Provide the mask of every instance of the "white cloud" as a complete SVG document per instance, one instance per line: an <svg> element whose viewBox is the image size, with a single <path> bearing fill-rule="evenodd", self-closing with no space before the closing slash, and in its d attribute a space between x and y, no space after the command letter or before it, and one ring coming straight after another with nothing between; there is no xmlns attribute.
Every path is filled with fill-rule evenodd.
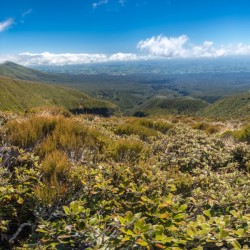
<svg viewBox="0 0 250 250"><path fill-rule="evenodd" d="M110 0L101 0L92 4L92 7L95 9L100 6L103 5L107 4L109 1Z"/></svg>
<svg viewBox="0 0 250 250"><path fill-rule="evenodd" d="M109 57L109 61L133 61L138 60L139 57L135 54L131 53L117 53L115 54L114 54Z"/></svg>
<svg viewBox="0 0 250 250"><path fill-rule="evenodd" d="M212 57L233 56L246 55L250 55L250 45L245 45L241 43L234 45L223 45L217 46L211 41L205 41L200 45L195 45L190 42L189 36L184 35L177 37L168 37L160 35L158 36L149 38L145 40L141 40L137 45L137 48L150 54L154 56L170 58L199 58L206 57L204 58Z"/></svg>
<svg viewBox="0 0 250 250"><path fill-rule="evenodd" d="M233 44L216 46L214 42L210 41L205 41L199 45L192 44L189 38L185 35L177 37L166 37L162 35L159 36L140 41L137 45L138 49L145 52L145 54L125 53L120 52L109 55L110 54L102 54L98 53L94 54L82 53L52 53L48 52L40 53L30 53L28 52L15 55L0 55L0 63L6 61L12 61L16 63L28 66L29 65L68 65L92 63L128 61L147 60L163 58L213 58L231 56L239 56L250 55L250 44L245 44L241 43L234 45Z"/></svg>
<svg viewBox="0 0 250 250"><path fill-rule="evenodd" d="M235 53L237 55L250 55L250 45L244 45L241 43L240 43L236 46Z"/></svg>
<svg viewBox="0 0 250 250"><path fill-rule="evenodd" d="M11 27L11 26L14 22L15 21L11 18L8 19L2 22L0 22L0 32L2 32L6 30Z"/></svg>
<svg viewBox="0 0 250 250"><path fill-rule="evenodd" d="M107 56L104 54L88 54L84 53L78 54L66 53L62 54L58 54L46 52L39 54L30 53L26 52L28 53L23 53L18 55L18 57L22 63L22 64L27 65L65 65L78 64L89 63L102 62L107 61Z"/></svg>
<svg viewBox="0 0 250 250"><path fill-rule="evenodd" d="M156 55L154 56L174 57L183 57L185 54L184 44L188 41L188 37L185 35L180 36L176 38L174 37L167 37L160 35L159 36L146 39L147 40L142 40L138 43L137 48L141 49L139 50L147 51L151 54Z"/></svg>
<svg viewBox="0 0 250 250"><path fill-rule="evenodd" d="M70 53L58 54L46 52L38 54L26 52L27 53L23 53L16 55L0 55L0 63L7 61L11 61L19 64L26 65L72 65L76 64L95 63L105 62L120 61L132 61L142 59L145 57L140 57L135 54L129 53L118 53L110 55L104 54L85 54L87 53L76 54Z"/></svg>

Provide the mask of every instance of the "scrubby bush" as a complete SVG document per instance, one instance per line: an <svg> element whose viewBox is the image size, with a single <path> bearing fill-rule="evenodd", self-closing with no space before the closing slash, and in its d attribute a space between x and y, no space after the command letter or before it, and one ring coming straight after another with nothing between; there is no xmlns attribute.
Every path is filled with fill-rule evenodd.
<svg viewBox="0 0 250 250"><path fill-rule="evenodd" d="M38 163L38 158L33 155L33 154L25 152L15 147L6 147L1 145L0 148L0 221L0 249L12 249L12 247L19 244L23 238L27 238L32 231L32 224L37 220L34 213L36 201L34 194L34 188L39 182L40 169ZM23 227L18 234L18 229Z"/></svg>
<svg viewBox="0 0 250 250"><path fill-rule="evenodd" d="M205 166L209 166L215 169L226 166L232 159L230 148L227 148L225 144L219 139L212 137L207 136L204 132L196 132L183 125L177 127L169 133L170 135L166 144L161 142L160 150L165 151L162 155L161 161L163 166L170 168L176 166L180 167L181 170L186 171L191 171L196 168L204 168Z"/></svg>
<svg viewBox="0 0 250 250"><path fill-rule="evenodd" d="M143 154L147 153L144 151L143 153L144 148L144 144L141 142L137 140L119 139L111 144L108 148L107 154L108 158L109 156L117 162L137 162L141 159L143 158Z"/></svg>
<svg viewBox="0 0 250 250"><path fill-rule="evenodd" d="M233 132L234 138L240 141L244 141L248 143L250 143L250 125L246 125L246 126L239 130L237 130Z"/></svg>
<svg viewBox="0 0 250 250"><path fill-rule="evenodd" d="M194 129L205 131L206 133L211 134L218 133L220 131L220 127L218 125L214 125L209 123L204 122L200 122L195 124L191 127Z"/></svg>
<svg viewBox="0 0 250 250"><path fill-rule="evenodd" d="M115 128L115 133L118 135L138 135L141 140L147 140L150 138L148 137L157 136L157 133L153 130L144 126L141 125L136 122L135 123L129 122L131 123L127 123L119 125Z"/></svg>
<svg viewBox="0 0 250 250"><path fill-rule="evenodd" d="M139 124L141 124L143 126L159 131L162 133L166 133L172 126L172 125L166 122L159 121L155 121L148 119L141 119L140 121L139 119Z"/></svg>
<svg viewBox="0 0 250 250"><path fill-rule="evenodd" d="M134 118L90 119L83 116L73 117L65 117L61 115L50 115L32 114L5 123L0 153L0 249L150 249L248 249L250 245L250 218L249 205L250 181L249 168L250 164L249 145L243 142L230 141L184 124L194 121L178 116L178 123L170 126L162 119L138 119ZM122 127L124 133L118 134L113 132ZM133 131L130 127L137 127Z"/></svg>

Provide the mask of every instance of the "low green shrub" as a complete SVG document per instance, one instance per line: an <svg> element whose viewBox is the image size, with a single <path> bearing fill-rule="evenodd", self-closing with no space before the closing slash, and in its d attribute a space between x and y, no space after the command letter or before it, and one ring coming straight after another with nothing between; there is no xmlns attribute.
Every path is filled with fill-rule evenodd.
<svg viewBox="0 0 250 250"><path fill-rule="evenodd" d="M243 141L249 143L250 143L250 125L246 125L246 126L239 130L234 131L233 134L233 135L236 140Z"/></svg>
<svg viewBox="0 0 250 250"><path fill-rule="evenodd" d="M162 133L166 133L172 126L172 125L166 122L159 121L155 121L148 119L140 119L139 122L140 125L156 130L161 132Z"/></svg>
<svg viewBox="0 0 250 250"><path fill-rule="evenodd" d="M202 130L206 132L207 134L211 134L218 133L220 131L220 127L217 125L210 124L205 122L201 122L194 124L192 127L193 129Z"/></svg>
<svg viewBox="0 0 250 250"><path fill-rule="evenodd" d="M106 153L109 158L109 156L117 162L137 162L141 159L143 159L144 144L140 141L138 140L122 139L118 139L118 140L109 145L107 153Z"/></svg>
<svg viewBox="0 0 250 250"><path fill-rule="evenodd" d="M138 122L132 123L130 122L129 124L127 123L119 125L115 128L115 134L120 135L138 135L141 140L145 140L144 141L149 139L149 137L156 136L157 136L157 134L154 130L141 125L137 123Z"/></svg>

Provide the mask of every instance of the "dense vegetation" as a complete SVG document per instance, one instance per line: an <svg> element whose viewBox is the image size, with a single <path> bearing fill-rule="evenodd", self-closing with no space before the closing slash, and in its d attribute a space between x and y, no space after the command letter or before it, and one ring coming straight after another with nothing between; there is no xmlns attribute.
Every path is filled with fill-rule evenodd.
<svg viewBox="0 0 250 250"><path fill-rule="evenodd" d="M133 109L132 109L128 112L136 117L139 113L139 116L148 116L158 114L158 115L165 114L172 114L191 115L189 114L195 115L203 111L209 104L206 102L202 100L197 98L183 97L169 97L162 95L157 95L150 98L147 100L142 104L137 106Z"/></svg>
<svg viewBox="0 0 250 250"><path fill-rule="evenodd" d="M239 95L235 95L226 97L214 103L203 110L201 111L201 115L205 116L216 117L240 117L249 116L250 114L250 92Z"/></svg>
<svg viewBox="0 0 250 250"><path fill-rule="evenodd" d="M223 122L180 116L165 116L157 119L141 118L102 118L91 115L73 116L67 111L59 108L45 109L40 108L27 112L25 116L10 115L2 113L0 117L1 131L0 160L0 245L2 249L222 249L250 249L250 213L249 209L250 177L250 155L249 144L250 132L248 120Z"/></svg>

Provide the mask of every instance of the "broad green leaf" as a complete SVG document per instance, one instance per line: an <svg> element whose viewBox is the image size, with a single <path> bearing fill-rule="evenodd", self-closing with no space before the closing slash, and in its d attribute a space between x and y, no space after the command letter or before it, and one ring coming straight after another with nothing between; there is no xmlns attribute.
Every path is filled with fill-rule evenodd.
<svg viewBox="0 0 250 250"><path fill-rule="evenodd" d="M178 212L182 212L186 210L187 208L187 204L183 204L183 205L179 207Z"/></svg>
<svg viewBox="0 0 250 250"><path fill-rule="evenodd" d="M66 215L69 215L70 214L70 210L69 207L65 206L63 206L63 209Z"/></svg>
<svg viewBox="0 0 250 250"><path fill-rule="evenodd" d="M211 213L210 210L205 210L203 211L204 215L205 215L210 218L211 217Z"/></svg>
<svg viewBox="0 0 250 250"><path fill-rule="evenodd" d="M187 214L181 213L176 215L175 215L173 219L175 220L179 220L184 218L186 215Z"/></svg>
<svg viewBox="0 0 250 250"><path fill-rule="evenodd" d="M237 240L233 241L232 240L231 245L235 248L233 249L240 250L241 248L241 246Z"/></svg>
<svg viewBox="0 0 250 250"><path fill-rule="evenodd" d="M172 237L168 237L164 235L157 235L155 238L156 241L161 243L162 244L170 243L174 241L174 238Z"/></svg>
<svg viewBox="0 0 250 250"><path fill-rule="evenodd" d="M162 235L164 232L164 227L161 225L155 225L154 224L153 229L156 235Z"/></svg>
<svg viewBox="0 0 250 250"><path fill-rule="evenodd" d="M22 197L19 197L17 201L18 204L23 204L24 201Z"/></svg>
<svg viewBox="0 0 250 250"><path fill-rule="evenodd" d="M144 246L145 247L149 245L147 242L141 239L139 239L136 241L136 245L137 244L141 246Z"/></svg>
<svg viewBox="0 0 250 250"><path fill-rule="evenodd" d="M130 211L129 211L125 213L125 217L123 218L125 218L127 222L131 222L133 219L133 213Z"/></svg>

